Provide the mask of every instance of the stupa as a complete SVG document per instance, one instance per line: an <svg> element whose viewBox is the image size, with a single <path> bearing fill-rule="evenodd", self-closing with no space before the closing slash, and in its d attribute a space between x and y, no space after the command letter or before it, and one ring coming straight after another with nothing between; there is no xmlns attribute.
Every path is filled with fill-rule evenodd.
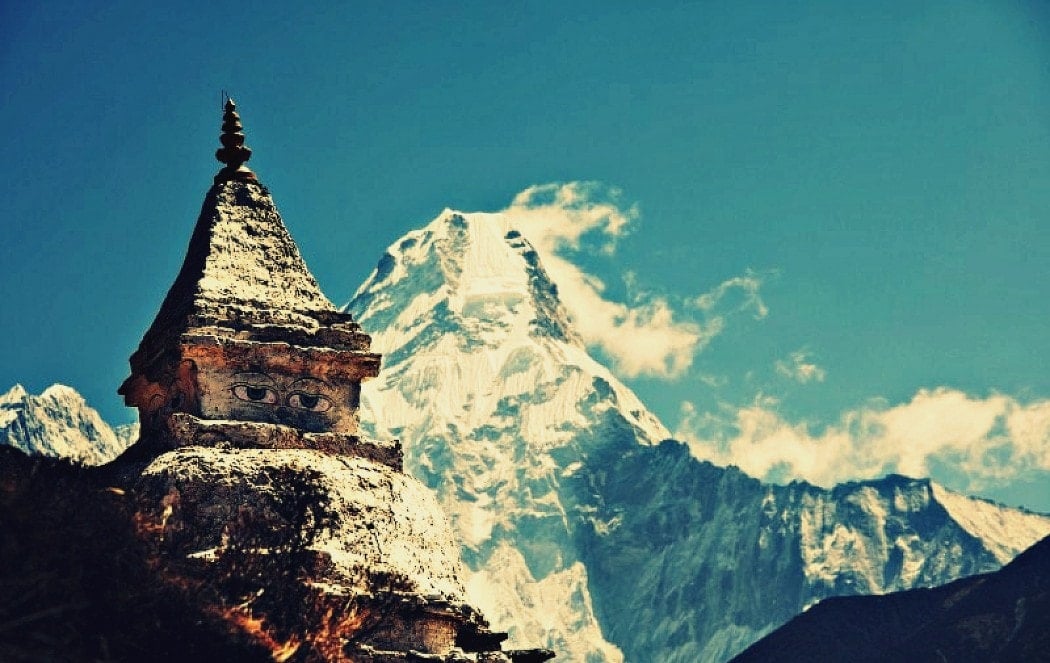
<svg viewBox="0 0 1050 663"><path fill-rule="evenodd" d="M403 471L400 443L362 440L357 434L360 383L378 374L381 356L370 351L370 337L323 295L284 225L267 189L245 164L251 156L233 99L226 101L218 160L224 164L207 194L180 272L130 362L131 372L118 391L140 413L141 437L113 466L138 506L138 532L155 552L158 570L166 580L193 588L230 627L266 646L274 660L333 661L543 661L554 656L548 649L501 651L504 634L495 632L464 597L458 548L435 496Z"/></svg>
<svg viewBox="0 0 1050 663"><path fill-rule="evenodd" d="M320 290L287 231L268 191L244 164L251 156L233 100L227 101L217 157L224 164L205 200L181 269L137 351L130 357L131 375L118 390L128 405L138 408L143 435L141 452L158 452L189 443L187 427L216 431L215 420L276 424L295 429L275 444L303 447L342 445L340 450L350 452L356 447L357 413L361 381L378 375L380 356L368 351L370 339L347 313L339 312ZM193 416L171 418L177 412ZM182 426L176 435L171 426Z"/></svg>

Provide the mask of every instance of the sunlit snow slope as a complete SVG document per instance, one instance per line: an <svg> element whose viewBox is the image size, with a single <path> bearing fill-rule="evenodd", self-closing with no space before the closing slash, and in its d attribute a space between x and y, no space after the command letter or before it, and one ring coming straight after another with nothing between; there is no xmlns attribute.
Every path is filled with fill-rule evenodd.
<svg viewBox="0 0 1050 663"><path fill-rule="evenodd" d="M468 593L498 627L511 631L513 645L553 647L564 661L722 661L824 596L876 592L947 582L962 575L993 569L1050 531L1050 519L957 495L927 481L895 477L825 490L804 484L767 486L736 471L696 461L680 443L664 442L668 431L608 370L589 357L533 247L501 215L448 212L394 244L348 306L384 355L384 370L365 389L364 429L377 437L399 437L405 445L407 469L434 489L452 518L469 568Z"/></svg>

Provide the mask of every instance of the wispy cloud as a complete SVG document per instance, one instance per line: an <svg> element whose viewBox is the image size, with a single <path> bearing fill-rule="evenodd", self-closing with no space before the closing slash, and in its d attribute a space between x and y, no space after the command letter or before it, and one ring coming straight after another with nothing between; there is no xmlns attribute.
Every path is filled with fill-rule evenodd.
<svg viewBox="0 0 1050 663"><path fill-rule="evenodd" d="M767 316L769 311L760 295L760 289L764 281L763 277L752 269L747 269L743 275L733 277L724 281L711 290L700 295L688 302L693 306L703 311L711 312L717 310L727 298L735 294L742 294L742 301L736 306L736 310L743 311L750 311L756 319L761 319Z"/></svg>
<svg viewBox="0 0 1050 663"><path fill-rule="evenodd" d="M880 401L843 413L835 424L815 433L806 422L789 422L777 412L777 400L761 396L745 407L701 414L691 403L684 403L676 436L687 443L695 456L718 463L736 465L752 476L776 482L799 478L825 487L846 480L873 478L892 471L915 477L928 476L934 464L956 472L970 482L961 489L980 490L1021 476L1032 470L1050 471L1050 399L1027 403L996 393L983 398L945 387L919 390L909 401L892 406Z"/></svg>
<svg viewBox="0 0 1050 663"><path fill-rule="evenodd" d="M574 320L575 327L588 345L600 348L612 361L617 372L626 377L647 376L665 378L678 378L691 367L695 355L724 330L727 316L739 310L751 310L756 318L764 317L769 311L758 294L763 280L758 274L749 271L689 300L679 301L661 294L642 291L631 273L625 274L626 302L609 298L607 284L572 261L572 254L591 244L606 256L614 256L619 241L637 225L641 213L636 205L624 205L619 191L594 182L571 182L531 186L518 194L503 214L537 249L547 270L558 285L561 298ZM743 301L728 311L726 303L734 292L743 293Z"/></svg>
<svg viewBox="0 0 1050 663"><path fill-rule="evenodd" d="M809 352L805 350L798 350L791 353L788 358L776 361L774 366L777 373L787 378L803 384L811 382L823 382L826 376L826 370L810 360Z"/></svg>

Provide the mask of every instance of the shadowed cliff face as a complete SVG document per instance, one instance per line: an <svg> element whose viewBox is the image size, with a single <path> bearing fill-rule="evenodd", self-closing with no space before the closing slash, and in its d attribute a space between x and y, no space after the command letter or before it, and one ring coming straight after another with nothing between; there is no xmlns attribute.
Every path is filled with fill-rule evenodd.
<svg viewBox="0 0 1050 663"><path fill-rule="evenodd" d="M935 589L918 589L881 596L832 598L822 602L747 649L734 662L781 662L838 660L903 662L924 661L1044 661L1050 651L1050 537L1027 550L998 572L966 578Z"/></svg>
<svg viewBox="0 0 1050 663"><path fill-rule="evenodd" d="M721 468L692 459L683 445L668 441L656 447L642 447L625 440L602 449L589 459L595 469L580 469L571 485L574 499L598 505L590 521L577 529L577 544L588 567L596 610L611 635L639 660L643 651L661 651L660 661L724 660L820 598L937 584L999 566L977 538L962 529L931 496L928 482L898 477L841 486L831 491L800 483L787 486L767 486L733 468ZM652 627L637 628L640 621Z"/></svg>

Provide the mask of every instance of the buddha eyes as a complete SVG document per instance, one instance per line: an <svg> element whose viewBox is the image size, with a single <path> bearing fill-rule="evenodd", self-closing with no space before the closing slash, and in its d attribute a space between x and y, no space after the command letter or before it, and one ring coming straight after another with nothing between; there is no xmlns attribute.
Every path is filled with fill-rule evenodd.
<svg viewBox="0 0 1050 663"><path fill-rule="evenodd" d="M332 404L330 400L318 394L311 394L303 392L294 392L288 397L287 402L290 407L317 412L322 412L328 410Z"/></svg>
<svg viewBox="0 0 1050 663"><path fill-rule="evenodd" d="M239 399L250 402L269 404L277 404L278 398L276 391L268 387L246 384L237 384L232 389L232 393Z"/></svg>
<svg viewBox="0 0 1050 663"><path fill-rule="evenodd" d="M234 396L241 400L249 402L270 405L278 404L279 397L276 391L269 387L242 383L234 385L231 390ZM297 409L315 412L324 412L331 408L332 401L323 395L298 391L290 394L286 402L288 406Z"/></svg>

